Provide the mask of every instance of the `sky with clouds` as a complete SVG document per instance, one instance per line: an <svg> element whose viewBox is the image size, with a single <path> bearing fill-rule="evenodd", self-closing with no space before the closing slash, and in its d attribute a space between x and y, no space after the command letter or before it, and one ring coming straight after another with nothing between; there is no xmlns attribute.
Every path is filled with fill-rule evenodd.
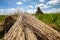
<svg viewBox="0 0 60 40"><path fill-rule="evenodd" d="M59 12L60 12L60 0L0 0L0 14L8 14L6 13L10 14L11 12L11 15L13 11L13 13L16 12L17 10L21 10L29 13L34 13L35 12L37 7L40 7L43 12L46 13Z"/></svg>

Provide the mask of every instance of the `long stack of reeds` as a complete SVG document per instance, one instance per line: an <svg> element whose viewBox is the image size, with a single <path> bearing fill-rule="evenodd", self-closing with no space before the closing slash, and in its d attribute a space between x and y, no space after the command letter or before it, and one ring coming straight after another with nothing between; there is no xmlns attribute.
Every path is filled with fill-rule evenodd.
<svg viewBox="0 0 60 40"><path fill-rule="evenodd" d="M34 17L29 14L20 14L20 18L19 16L16 22L11 28L8 32L9 33L5 34L5 37L4 35L3 40L60 40L60 33L55 30L54 29L50 27L46 24L41 21L40 21Z"/></svg>

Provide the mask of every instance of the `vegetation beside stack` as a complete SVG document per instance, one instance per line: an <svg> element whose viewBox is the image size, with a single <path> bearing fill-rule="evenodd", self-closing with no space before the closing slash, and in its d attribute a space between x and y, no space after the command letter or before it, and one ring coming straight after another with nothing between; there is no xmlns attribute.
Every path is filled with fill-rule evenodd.
<svg viewBox="0 0 60 40"><path fill-rule="evenodd" d="M35 15L35 17L44 22L48 24L52 24L56 26L58 31L60 32L60 14L39 14Z"/></svg>
<svg viewBox="0 0 60 40"><path fill-rule="evenodd" d="M0 15L0 23L4 21L6 17L6 15Z"/></svg>

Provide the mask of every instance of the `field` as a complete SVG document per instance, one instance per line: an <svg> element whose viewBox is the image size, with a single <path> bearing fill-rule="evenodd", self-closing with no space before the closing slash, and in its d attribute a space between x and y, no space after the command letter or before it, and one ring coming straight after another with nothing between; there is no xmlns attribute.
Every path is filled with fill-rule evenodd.
<svg viewBox="0 0 60 40"><path fill-rule="evenodd" d="M0 22L3 22L5 20L6 16L4 15L0 15Z"/></svg>
<svg viewBox="0 0 60 40"><path fill-rule="evenodd" d="M5 18L10 15L0 15L0 23L3 22L4 22ZM16 17L18 16L16 15L12 15Z"/></svg>
<svg viewBox="0 0 60 40"><path fill-rule="evenodd" d="M0 25L3 24L4 21L6 17L5 15L0 15ZM4 28L0 26L0 30L2 30Z"/></svg>

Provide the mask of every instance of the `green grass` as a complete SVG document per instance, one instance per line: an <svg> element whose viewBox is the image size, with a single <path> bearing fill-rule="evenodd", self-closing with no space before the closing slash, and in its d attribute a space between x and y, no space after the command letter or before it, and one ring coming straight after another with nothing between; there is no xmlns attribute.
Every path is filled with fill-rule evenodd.
<svg viewBox="0 0 60 40"><path fill-rule="evenodd" d="M0 23L4 21L6 17L5 15L0 15Z"/></svg>
<svg viewBox="0 0 60 40"><path fill-rule="evenodd" d="M44 22L48 24L53 24L57 26L57 30L60 31L60 14L40 14L38 15L39 14L35 15L35 17Z"/></svg>

